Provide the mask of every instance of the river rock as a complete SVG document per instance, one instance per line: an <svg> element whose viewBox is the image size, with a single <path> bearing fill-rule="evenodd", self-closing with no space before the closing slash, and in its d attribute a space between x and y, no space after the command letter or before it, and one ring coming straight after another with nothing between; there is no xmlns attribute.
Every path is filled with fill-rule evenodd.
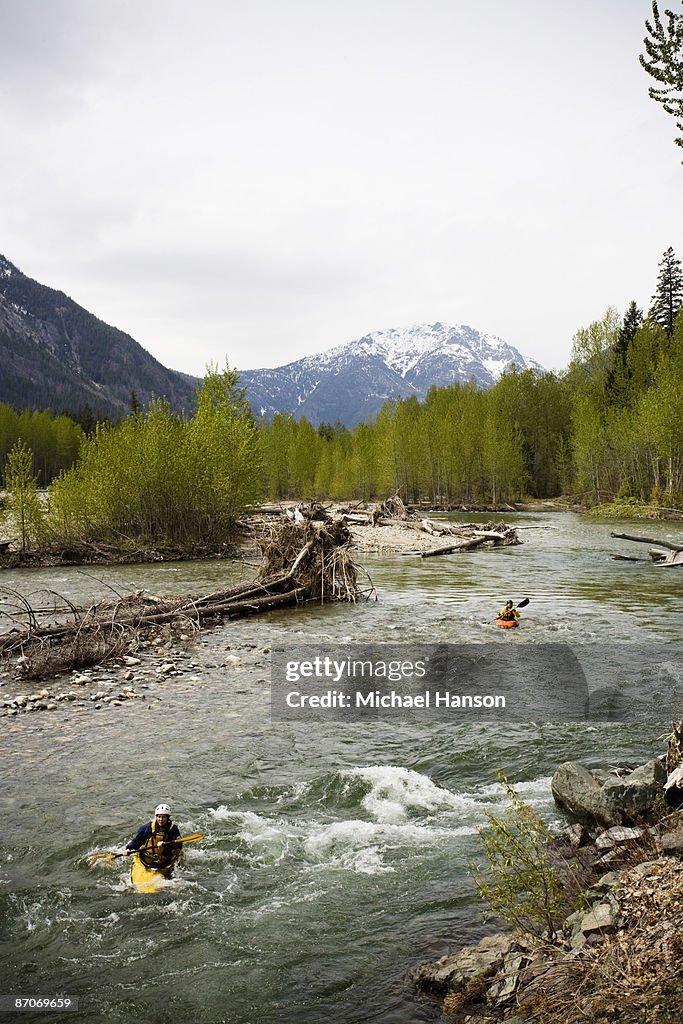
<svg viewBox="0 0 683 1024"><path fill-rule="evenodd" d="M661 845L662 853L670 856L674 855L683 856L683 827L666 833L661 837Z"/></svg>
<svg viewBox="0 0 683 1024"><path fill-rule="evenodd" d="M644 830L640 828L629 828L621 826L614 826L602 833L595 839L595 846L600 850L608 850L618 846L630 845L644 836Z"/></svg>
<svg viewBox="0 0 683 1024"><path fill-rule="evenodd" d="M618 928L621 920L620 907L609 902L600 902L594 904L589 912L582 917L578 925L578 932L587 937L594 933L602 935L614 933Z"/></svg>
<svg viewBox="0 0 683 1024"><path fill-rule="evenodd" d="M514 952L505 956L503 966L495 982L487 990L487 1002L496 1006L500 1006L512 999L519 985L521 973L524 967L530 962L530 958L526 953Z"/></svg>
<svg viewBox="0 0 683 1024"><path fill-rule="evenodd" d="M515 941L510 935L496 934L485 937L475 946L465 948L456 953L446 955L434 963L422 965L412 973L411 978L418 989L441 995L463 989L475 978L487 976L503 964L504 959Z"/></svg>
<svg viewBox="0 0 683 1024"><path fill-rule="evenodd" d="M635 769L625 776L608 779L603 788L603 796L612 815L617 823L641 820L650 816L656 798L661 795L666 778L666 771L661 759L656 759Z"/></svg>
<svg viewBox="0 0 683 1024"><path fill-rule="evenodd" d="M589 770L577 762L568 761L561 764L556 771L551 783L552 795L558 805L572 815L581 823L590 828L596 825L607 827L621 823L621 817L616 816L614 808L608 805L603 793L603 787Z"/></svg>

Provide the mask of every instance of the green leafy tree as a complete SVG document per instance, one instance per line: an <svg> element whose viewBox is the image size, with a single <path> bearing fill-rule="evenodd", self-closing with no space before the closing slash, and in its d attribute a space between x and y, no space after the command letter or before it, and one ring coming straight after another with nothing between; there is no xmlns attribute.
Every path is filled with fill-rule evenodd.
<svg viewBox="0 0 683 1024"><path fill-rule="evenodd" d="M644 39L646 54L639 57L641 65L658 84L649 88L649 96L660 104L666 112L674 116L681 136L675 140L677 145L683 146L683 14L678 14L670 10L664 10L665 21L660 17L657 1L653 0L652 6L653 16L652 22L646 20L645 25L648 34Z"/></svg>
<svg viewBox="0 0 683 1024"><path fill-rule="evenodd" d="M25 551L34 546L38 546L44 530L44 518L37 486L37 481L33 466L33 455L29 447L22 441L17 441L9 453L5 470L6 486L8 493L6 501L6 513L11 527L18 532L21 551Z"/></svg>
<svg viewBox="0 0 683 1024"><path fill-rule="evenodd" d="M485 414L482 437L484 470L486 475L487 493L494 505L504 500L513 500L523 495L526 483L522 433L519 414L518 391L518 375L514 372L504 374L494 387L485 393Z"/></svg>
<svg viewBox="0 0 683 1024"><path fill-rule="evenodd" d="M595 503L600 503L602 494L607 492L608 486L607 474L609 466L603 417L588 395L582 394L575 400L572 418L573 422L573 432L572 439L577 482L581 491L590 493Z"/></svg>
<svg viewBox="0 0 683 1024"><path fill-rule="evenodd" d="M390 400L382 406L373 424L373 434L375 445L375 470L376 474L375 487L377 495L381 497L386 497L397 491L398 484L394 456L394 430L396 406L394 401Z"/></svg>
<svg viewBox="0 0 683 1024"><path fill-rule="evenodd" d="M76 540L112 539L117 542L219 545L228 540L238 514L262 495L262 468L258 432L235 372L227 368L222 372L210 369L198 389L198 406L194 417L189 421L176 415L165 400L152 401L147 412L129 416L116 426L99 423L94 434L83 442L78 464L51 484L50 521L60 536Z"/></svg>
<svg viewBox="0 0 683 1024"><path fill-rule="evenodd" d="M197 410L188 426L186 445L184 449L184 462L192 482L197 524L201 524L205 540L222 541L230 534L237 516L261 498L263 492L261 450L257 427L246 398L246 390L239 387L237 372L227 367L223 372L210 367L197 390Z"/></svg>
<svg viewBox="0 0 683 1024"><path fill-rule="evenodd" d="M655 294L652 299L650 315L664 330L668 338L672 338L677 314L683 303L683 273L680 260L676 259L673 248L669 247L664 253L659 266L659 274Z"/></svg>
<svg viewBox="0 0 683 1024"><path fill-rule="evenodd" d="M639 412L639 431L644 440L652 446L654 478L654 487L664 487L669 505L673 504L674 494L682 489L683 453L683 374L670 357L664 356L660 362L654 384L642 397Z"/></svg>
<svg viewBox="0 0 683 1024"><path fill-rule="evenodd" d="M320 436L305 418L295 421L294 432L294 442L290 456L293 479L293 484L297 497L307 499L315 497L315 481L317 465L320 457L320 450L324 442Z"/></svg>
<svg viewBox="0 0 683 1024"><path fill-rule="evenodd" d="M290 484L291 478L290 454L293 444L295 425L293 418L290 414L276 413L271 421L264 420L260 427L261 456L264 472L266 491L272 499L278 500L290 497L291 488Z"/></svg>
<svg viewBox="0 0 683 1024"><path fill-rule="evenodd" d="M607 404L605 398L608 376L612 364L614 348L617 344L622 325L621 317L617 309L609 306L601 319L593 322L586 328L579 329L574 336L572 344L572 358L569 369L570 384L576 389L589 396L596 407L602 412Z"/></svg>

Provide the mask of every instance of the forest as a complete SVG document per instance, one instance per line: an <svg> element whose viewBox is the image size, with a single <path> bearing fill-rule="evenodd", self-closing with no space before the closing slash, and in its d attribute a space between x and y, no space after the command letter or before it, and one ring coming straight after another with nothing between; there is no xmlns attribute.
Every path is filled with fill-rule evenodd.
<svg viewBox="0 0 683 1024"><path fill-rule="evenodd" d="M632 302L622 316L613 306L574 336L570 366L561 374L508 370L494 387L482 392L470 384L431 389L423 404L412 398L386 403L372 424L362 424L349 431L338 425L313 429L306 421L280 416L260 425L265 491L272 498L322 497L372 499L397 491L408 501L450 505L497 504L522 499L570 495L587 506L618 499L683 507L683 275L680 262L670 247L661 260L655 294L647 316Z"/></svg>
<svg viewBox="0 0 683 1024"><path fill-rule="evenodd" d="M198 407L191 418L177 415L166 401L157 400L116 423L103 422L86 431L69 417L45 412L20 412L0 405L0 455L8 510L20 525L22 547L106 538L123 543L221 544L229 537L238 515L263 498L373 500L398 492L405 501L451 506L496 506L518 500L564 496L588 506L614 501L648 503L663 508L683 508L683 273L672 247L663 254L651 307L646 314L632 302L623 314L609 306L600 318L575 333L570 364L561 374L510 370L488 391L467 383L431 389L423 403L414 398L386 402L374 420L349 429L340 424L313 426L305 420L278 414L270 421L254 419L235 370L210 369L198 389ZM34 491L48 485L49 502L36 501Z"/></svg>

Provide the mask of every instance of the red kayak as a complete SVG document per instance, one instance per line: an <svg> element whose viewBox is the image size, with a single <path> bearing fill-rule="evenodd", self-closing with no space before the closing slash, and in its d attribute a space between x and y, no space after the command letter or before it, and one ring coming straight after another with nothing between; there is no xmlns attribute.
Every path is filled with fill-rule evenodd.
<svg viewBox="0 0 683 1024"><path fill-rule="evenodd" d="M502 628L516 628L518 625L518 620L514 619L509 620L498 618L494 621L496 621L496 625Z"/></svg>

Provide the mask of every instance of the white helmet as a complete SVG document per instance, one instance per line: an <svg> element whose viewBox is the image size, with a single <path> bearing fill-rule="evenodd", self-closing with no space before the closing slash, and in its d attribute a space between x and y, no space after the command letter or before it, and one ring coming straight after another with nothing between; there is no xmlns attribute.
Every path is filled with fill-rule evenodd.
<svg viewBox="0 0 683 1024"><path fill-rule="evenodd" d="M171 812L169 805L162 803L156 807L155 811L155 815L166 815L170 816Z"/></svg>

